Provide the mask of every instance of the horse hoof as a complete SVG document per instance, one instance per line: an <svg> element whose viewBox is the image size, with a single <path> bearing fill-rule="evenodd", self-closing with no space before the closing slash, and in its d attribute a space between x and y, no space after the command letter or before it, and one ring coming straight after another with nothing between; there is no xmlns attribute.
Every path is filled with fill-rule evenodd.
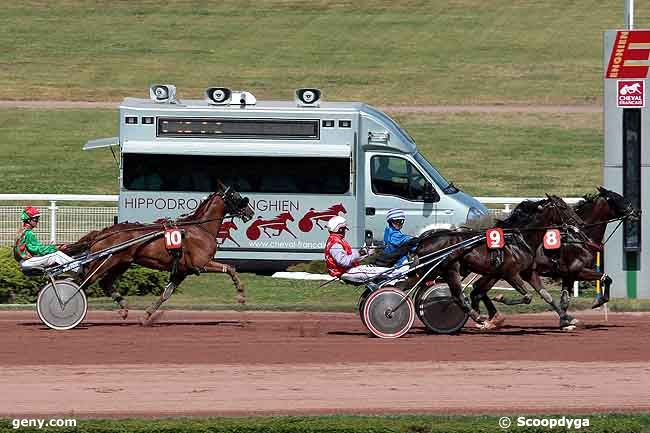
<svg viewBox="0 0 650 433"><path fill-rule="evenodd" d="M493 328L498 328L502 326L505 322L506 320L505 316L504 316L499 313L497 313L489 322L495 327Z"/></svg>
<svg viewBox="0 0 650 433"><path fill-rule="evenodd" d="M247 304L246 303L246 301L245 297L240 295L240 296L237 297L237 300L238 304L243 305Z"/></svg>
<svg viewBox="0 0 650 433"><path fill-rule="evenodd" d="M476 326L481 330L491 330L496 329L496 327L490 320L486 321L482 324Z"/></svg>
<svg viewBox="0 0 650 433"><path fill-rule="evenodd" d="M140 320L141 325L145 327L149 327L151 326L162 317L163 313L163 311L158 311L151 314L147 312Z"/></svg>
<svg viewBox="0 0 650 433"><path fill-rule="evenodd" d="M569 325L561 328L563 332L564 331L572 331L576 329L576 326L574 325Z"/></svg>
<svg viewBox="0 0 650 433"><path fill-rule="evenodd" d="M118 313L120 317L124 320L127 319L129 311L129 310L124 308L119 310L118 309Z"/></svg>
<svg viewBox="0 0 650 433"><path fill-rule="evenodd" d="M498 302L503 302L504 296L503 294L499 294L492 298L493 301Z"/></svg>

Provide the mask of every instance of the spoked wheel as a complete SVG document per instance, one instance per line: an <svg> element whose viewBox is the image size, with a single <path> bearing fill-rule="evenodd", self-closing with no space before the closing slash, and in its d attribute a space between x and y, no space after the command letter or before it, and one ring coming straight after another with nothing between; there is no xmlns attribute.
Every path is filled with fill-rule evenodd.
<svg viewBox="0 0 650 433"><path fill-rule="evenodd" d="M58 330L67 330L76 327L85 317L87 310L87 300L85 292L74 282L70 280L64 280L60 281L56 281L56 292L51 282L44 286L39 293L37 300L37 312L40 319L44 324L53 329Z"/></svg>
<svg viewBox="0 0 650 433"><path fill-rule="evenodd" d="M371 293L366 300L363 309L363 322L372 334L380 338L397 338L408 332L412 326L415 318L415 310L412 300L402 291L394 287L385 287Z"/></svg>
<svg viewBox="0 0 650 433"><path fill-rule="evenodd" d="M365 326L366 322L363 318L363 308L366 304L366 301L372 292L372 290L368 289L367 289L359 296L359 300L357 302L357 309L359 312L359 317Z"/></svg>
<svg viewBox="0 0 650 433"><path fill-rule="evenodd" d="M469 317L469 315L462 307L459 300L453 296L447 284L437 284L427 289L421 296L416 297L416 311L419 318L429 331L441 334L451 334L456 332L463 328Z"/></svg>

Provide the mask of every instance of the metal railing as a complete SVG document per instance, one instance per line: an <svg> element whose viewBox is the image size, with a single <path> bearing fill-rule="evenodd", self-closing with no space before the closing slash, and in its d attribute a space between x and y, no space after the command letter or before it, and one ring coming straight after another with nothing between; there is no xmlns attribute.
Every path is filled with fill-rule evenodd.
<svg viewBox="0 0 650 433"><path fill-rule="evenodd" d="M21 226L18 215L26 204L39 206L42 212L39 226L36 230L41 233L49 233L49 241L57 243L63 243L74 242L90 231L103 228L114 223L118 210L117 206L119 195L79 195L45 194L0 194L0 202L11 202L12 204L4 206L0 205L0 246L6 246L13 245L15 237ZM493 215L500 216L507 214L517 204L527 199L539 200L543 197L475 197L488 207ZM573 204L579 202L580 198L565 198L566 203ZM81 202L93 202L88 206L78 205ZM94 203L109 203L105 206L98 206ZM65 206L65 202L74 204Z"/></svg>

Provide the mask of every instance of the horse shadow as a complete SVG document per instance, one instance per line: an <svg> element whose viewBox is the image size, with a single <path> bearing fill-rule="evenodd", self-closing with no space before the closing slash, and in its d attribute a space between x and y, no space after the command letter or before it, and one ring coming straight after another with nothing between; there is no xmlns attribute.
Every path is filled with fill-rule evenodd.
<svg viewBox="0 0 650 433"><path fill-rule="evenodd" d="M141 324L139 321L95 321L83 322L74 328L67 331L87 330L93 328L127 327L150 328L159 328L184 326L187 327L223 327L244 328L250 325L252 322L229 320L199 321L176 321L172 320L166 321L161 320L160 322L156 322L146 325ZM40 322L24 322L18 324L19 326L34 327L38 327L42 330L51 330Z"/></svg>

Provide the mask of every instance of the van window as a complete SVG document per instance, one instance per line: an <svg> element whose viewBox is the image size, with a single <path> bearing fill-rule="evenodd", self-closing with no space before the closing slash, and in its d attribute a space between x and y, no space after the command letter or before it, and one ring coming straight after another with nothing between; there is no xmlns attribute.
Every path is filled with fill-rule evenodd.
<svg viewBox="0 0 650 433"><path fill-rule="evenodd" d="M234 187L239 192L318 194L340 194L348 192L350 181L350 160L346 158L274 157L247 157L143 154L123 154L123 187L128 190L206 192L217 190L217 180Z"/></svg>
<svg viewBox="0 0 650 433"><path fill-rule="evenodd" d="M407 160L402 158L390 156L373 156L371 159L371 183L373 192L378 194L398 196L407 200L416 201L422 201L426 190L426 185L429 183L417 168Z"/></svg>

